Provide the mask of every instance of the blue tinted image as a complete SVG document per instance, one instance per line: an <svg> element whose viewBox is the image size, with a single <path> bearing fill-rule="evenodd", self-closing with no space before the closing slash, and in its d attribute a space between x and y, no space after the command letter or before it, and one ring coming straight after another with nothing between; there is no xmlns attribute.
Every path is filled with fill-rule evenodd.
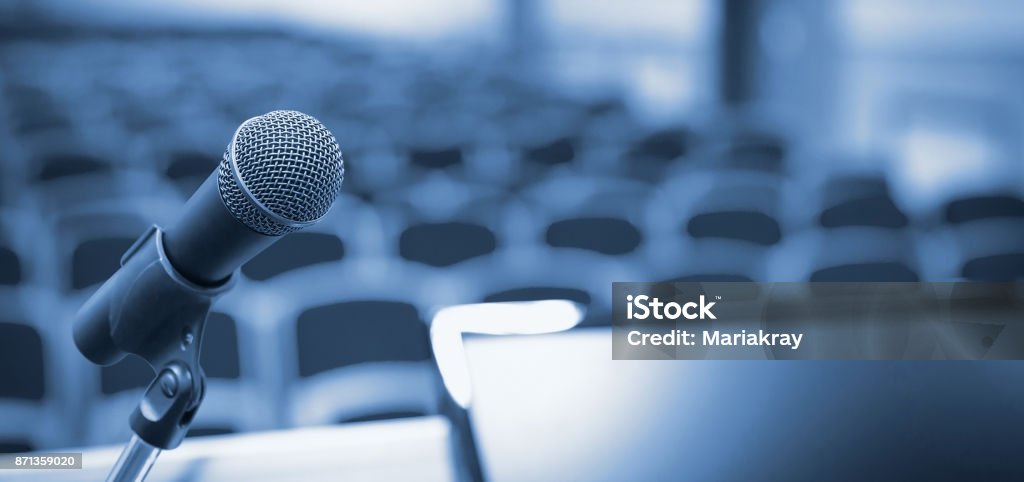
<svg viewBox="0 0 1024 482"><path fill-rule="evenodd" d="M0 4L0 453L85 452L84 470L0 471L0 480L95 480L104 478L133 432L128 420L155 374L141 357L100 368L83 357L72 338L74 314L121 265L122 256L151 225L173 226L192 194L217 170L236 131L245 120L284 108L313 116L334 134L345 162L342 190L325 218L278 241L239 267L230 291L215 300L201 340L206 394L182 445L161 455L148 479L156 481L257 480L1020 480L1024 414L1024 369L1017 362L611 361L612 281L1020 281L1024 271L1024 10L1013 0L635 0L247 1L9 0Z"/></svg>

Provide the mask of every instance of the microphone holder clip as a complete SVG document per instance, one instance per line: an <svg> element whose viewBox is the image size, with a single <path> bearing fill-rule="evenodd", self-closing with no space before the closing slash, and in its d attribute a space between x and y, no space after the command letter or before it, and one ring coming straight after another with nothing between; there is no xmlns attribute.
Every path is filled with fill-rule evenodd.
<svg viewBox="0 0 1024 482"><path fill-rule="evenodd" d="M199 361L205 323L213 298L231 288L235 275L216 286L203 286L193 283L177 272L164 252L162 231L154 224L123 254L120 270L102 288L105 305L85 312L97 313L91 326L101 326L108 330L84 331L78 346L94 361L116 361L128 353L141 357L153 368L156 375L129 418L134 435L107 481L142 481L160 451L174 449L182 442L205 395L205 375ZM93 336L95 331L107 331L101 336Z"/></svg>

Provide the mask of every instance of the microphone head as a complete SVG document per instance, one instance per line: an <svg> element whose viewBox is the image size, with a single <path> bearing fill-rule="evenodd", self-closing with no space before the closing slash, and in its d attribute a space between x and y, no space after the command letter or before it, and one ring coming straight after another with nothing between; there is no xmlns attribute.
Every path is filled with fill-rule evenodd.
<svg viewBox="0 0 1024 482"><path fill-rule="evenodd" d="M249 119L240 125L228 146L219 167L218 186L221 199L228 210L234 217L256 232L271 236L281 236L313 224L326 215L340 191L344 175L344 166L340 148L332 133L315 118L296 111L279 110Z"/></svg>

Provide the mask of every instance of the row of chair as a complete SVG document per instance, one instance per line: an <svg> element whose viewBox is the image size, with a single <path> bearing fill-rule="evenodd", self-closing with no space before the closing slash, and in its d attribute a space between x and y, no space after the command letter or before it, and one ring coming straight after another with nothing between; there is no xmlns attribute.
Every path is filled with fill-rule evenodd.
<svg viewBox="0 0 1024 482"><path fill-rule="evenodd" d="M618 217L577 217L548 224L541 244L538 233L514 235L528 226L530 199L546 200L550 187L542 183L525 193L507 218L503 239L535 240L515 247L495 247L485 255L451 262L429 246L473 239L471 224L437 223L433 216L447 212L391 204L389 210L369 209L355 198L334 214L338 219L290 237L243 268L244 279L236 291L224 299L210 322L207 364L212 382L210 403L196 424L198 434L260 428L261 419L282 426L414 413L409 406L437 399L425 336L427 315L433 307L465 302L566 298L591 306L591 316L584 324L607 324L610 281L663 279L776 280L771 273L799 272L801 262L815 269L793 279L907 281L922 279L923 259L907 229L909 218L900 212L877 179L846 179L829 185L812 229L784 236L775 209L779 192L747 178L729 189L717 184L702 190L662 189L647 209L655 220L671 219L680 196L694 196L693 204L710 208L688 218L683 226L664 228L652 224L648 241L638 243L642 230L630 229L628 210L612 190L594 189L590 179L551 209L555 220L564 212L584 213L591 208L607 214L621 208ZM150 372L137 361L98 371L80 360L67 340L69 316L94 284L106 277L95 269L115 270L117 257L140 230L110 214L110 205L84 209L66 229L109 237L112 226L123 230L123 245L61 244L84 264L79 290L69 297L45 288L48 281L5 289L5 361L24 370L10 372L4 407L25 416L11 417L0 432L15 434L7 447L44 446L69 440L115 441L127 430L111 428L111 416L129 411ZM931 234L951 237L965 260L953 276L974 279L1019 279L1024 205L1017 197L989 195L952 201L943 212L943 223ZM377 370L394 369L408 377L410 400L383 403L337 397L342 390L386 396L396 395L373 383ZM86 412L55 418L70 427L62 430L23 421L78 405ZM8 250L4 279L17 280L20 261L15 250ZM388 228L405 225L410 212L427 222L418 230ZM40 248L43 240L23 234L15 244ZM248 396L262 401L249 409L229 408ZM381 240L398 238L398 255L381 247ZM47 381L71 372L78 382ZM18 239L19 232L5 229L6 239ZM444 225L440 235L422 227ZM437 258L417 259L417 249ZM244 375L250 370L262 374L254 380ZM479 205L481 219L492 207ZM73 420L91 421L76 429ZM627 194L632 188L613 182ZM387 213L398 212L389 225Z"/></svg>
<svg viewBox="0 0 1024 482"><path fill-rule="evenodd" d="M737 271L755 279L800 279L800 270L751 270L751 263L809 264L803 271L840 264L867 263L880 256L909 262L902 277L998 279L1013 278L1014 257L1022 251L1019 232L1024 203L1015 195L994 194L960 198L946 205L942 222L929 226L914 225L888 192L883 179L872 177L845 177L826 184L817 208L806 206L787 207L785 197L800 198L799 192L771 175L686 173L652 188L644 183L569 174L549 177L514 194L460 184L446 176L435 176L399 193L382 192L372 204L350 195L341 196L328 220L285 239L241 269L245 276L260 281L306 266L367 257L392 257L437 268L454 268L470 260L523 249L576 250L627 259L642 273L659 273L661 268ZM26 282L73 291L89 288L113 273L121 254L151 222L167 226L180 212L180 197L143 196L73 204L60 213L41 219L19 210L3 210L0 243L0 282L13 286ZM821 250L823 258L805 256Z"/></svg>

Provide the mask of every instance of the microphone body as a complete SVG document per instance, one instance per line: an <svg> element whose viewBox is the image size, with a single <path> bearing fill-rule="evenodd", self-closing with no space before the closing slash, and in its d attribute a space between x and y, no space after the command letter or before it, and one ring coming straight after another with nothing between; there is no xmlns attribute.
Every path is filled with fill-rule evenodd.
<svg viewBox="0 0 1024 482"><path fill-rule="evenodd" d="M147 230L122 256L120 269L97 290L80 308L73 326L73 336L79 351L88 359L97 365L112 365L131 353L150 359L165 345L176 344L170 338L183 338L182 333L148 339L163 326L175 326L172 319L188 319L191 324L204 320L213 299L231 286L234 272L246 262L282 237L267 235L254 231L232 215L221 200L217 188L218 173L214 171L187 202L179 219L165 231L154 225ZM201 325L191 325L188 329L193 337L202 331Z"/></svg>
<svg viewBox="0 0 1024 482"><path fill-rule="evenodd" d="M214 297L229 288L236 272L243 264L287 234L315 223L325 216L340 190L344 172L340 149L332 134L314 118L295 111L275 111L245 121L234 134L220 164L186 203L181 217L165 231L155 226L142 235L122 257L121 268L84 303L73 323L74 340L80 352L97 365L110 365L131 353L141 356L155 366L158 352L165 351L163 345L179 345L182 338L201 336L201 324ZM191 330L190 334L166 333L170 329Z"/></svg>
<svg viewBox="0 0 1024 482"><path fill-rule="evenodd" d="M246 262L278 240L282 236L271 236L254 231L229 212L220 197L218 189L218 174L215 170L203 183L185 204L184 213L164 234L164 245L165 253L176 270L192 282L205 286L216 286L223 283Z"/></svg>

